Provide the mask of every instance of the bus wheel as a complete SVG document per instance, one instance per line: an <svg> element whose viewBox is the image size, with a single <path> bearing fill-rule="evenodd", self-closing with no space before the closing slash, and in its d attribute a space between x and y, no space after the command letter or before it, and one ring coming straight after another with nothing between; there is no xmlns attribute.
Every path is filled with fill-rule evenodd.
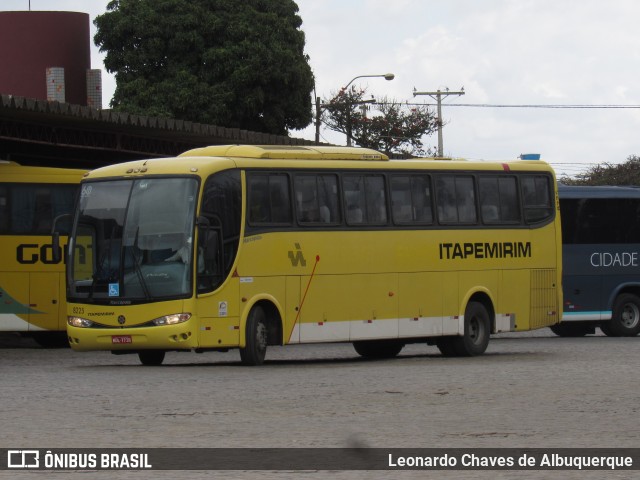
<svg viewBox="0 0 640 480"><path fill-rule="evenodd" d="M486 350L488 346L490 334L490 317L484 305L478 302L469 302L465 311L464 322L464 335L452 338L452 344L456 352L457 356L474 356L483 354Z"/></svg>
<svg viewBox="0 0 640 480"><path fill-rule="evenodd" d="M612 317L608 326L613 336L636 336L640 331L640 300L635 294L622 294L617 297L614 303Z"/></svg>
<svg viewBox="0 0 640 480"><path fill-rule="evenodd" d="M240 348L240 353L242 364L253 366L263 364L265 358L267 347L267 330L265 314L263 309L259 306L255 306L251 311L247 320L246 329L246 344L245 348Z"/></svg>
<svg viewBox="0 0 640 480"><path fill-rule="evenodd" d="M354 350L361 356L365 358L379 359L388 358L392 358L398 355L404 346L404 343L394 340L379 340L377 341L357 341L353 342Z"/></svg>
<svg viewBox="0 0 640 480"><path fill-rule="evenodd" d="M156 366L161 365L165 357L165 352L161 350L146 350L138 353L139 358L141 363L146 366Z"/></svg>

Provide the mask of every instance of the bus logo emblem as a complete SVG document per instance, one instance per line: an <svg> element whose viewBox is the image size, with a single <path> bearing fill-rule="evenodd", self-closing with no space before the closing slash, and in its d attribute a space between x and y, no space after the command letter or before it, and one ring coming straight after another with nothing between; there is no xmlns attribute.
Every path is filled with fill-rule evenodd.
<svg viewBox="0 0 640 480"><path fill-rule="evenodd" d="M295 243L296 251L289 251L288 256L290 260L293 267L300 265L305 268L306 264L306 261L304 257L299 243Z"/></svg>

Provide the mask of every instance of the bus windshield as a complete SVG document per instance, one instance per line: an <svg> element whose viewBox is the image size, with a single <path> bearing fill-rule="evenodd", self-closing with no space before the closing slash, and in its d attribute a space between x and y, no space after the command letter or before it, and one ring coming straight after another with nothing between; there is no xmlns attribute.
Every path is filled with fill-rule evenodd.
<svg viewBox="0 0 640 480"><path fill-rule="evenodd" d="M87 183L83 185L70 246L69 296L97 303L147 302L189 296L192 288L192 268L195 207L197 196L197 179L180 176L176 178L132 179Z"/></svg>

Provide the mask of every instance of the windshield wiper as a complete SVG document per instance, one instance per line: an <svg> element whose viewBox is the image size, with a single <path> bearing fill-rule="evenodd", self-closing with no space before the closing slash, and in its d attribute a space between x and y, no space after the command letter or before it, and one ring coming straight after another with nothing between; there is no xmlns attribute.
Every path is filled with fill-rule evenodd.
<svg viewBox="0 0 640 480"><path fill-rule="evenodd" d="M140 228L138 224L136 230L133 247L131 251L133 258L134 268L135 272L143 291L146 300L152 299L149 291L148 286L144 278L141 267L140 268L142 255L138 255L139 248L138 245L139 230Z"/></svg>
<svg viewBox="0 0 640 480"><path fill-rule="evenodd" d="M106 240L108 247L105 249L101 249L100 257L96 266L96 271L93 273L91 286L88 298L92 300L98 280L100 279L98 275L100 271L105 272L103 265L105 258L107 262L106 269L106 275L103 276L102 280L108 284L110 279L111 265L111 253L116 226L113 225L109 236Z"/></svg>

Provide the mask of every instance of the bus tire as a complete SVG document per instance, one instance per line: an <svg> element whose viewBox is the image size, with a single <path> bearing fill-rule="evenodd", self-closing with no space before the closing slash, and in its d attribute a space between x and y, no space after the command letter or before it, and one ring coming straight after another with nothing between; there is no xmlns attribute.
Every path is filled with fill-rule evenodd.
<svg viewBox="0 0 640 480"><path fill-rule="evenodd" d="M396 340L378 340L374 341L357 341L353 342L353 347L358 354L364 358L379 359L392 358L398 355L404 346L404 343Z"/></svg>
<svg viewBox="0 0 640 480"><path fill-rule="evenodd" d="M614 303L612 313L612 318L609 322L608 328L613 336L636 336L640 331L640 298L633 294L626 293L618 296Z"/></svg>
<svg viewBox="0 0 640 480"><path fill-rule="evenodd" d="M240 349L240 353L242 364L250 366L263 365L266 354L267 346L267 332L266 317L263 309L259 306L254 306L251 311L247 320L246 329L246 346Z"/></svg>
<svg viewBox="0 0 640 480"><path fill-rule="evenodd" d="M490 317L488 311L482 303L471 301L466 308L464 318L464 335L452 338L452 344L457 356L475 356L483 354L486 350L488 346L490 335Z"/></svg>
<svg viewBox="0 0 640 480"><path fill-rule="evenodd" d="M165 352L161 350L145 350L139 352L138 355L141 363L146 366L157 366L161 365L165 357Z"/></svg>

